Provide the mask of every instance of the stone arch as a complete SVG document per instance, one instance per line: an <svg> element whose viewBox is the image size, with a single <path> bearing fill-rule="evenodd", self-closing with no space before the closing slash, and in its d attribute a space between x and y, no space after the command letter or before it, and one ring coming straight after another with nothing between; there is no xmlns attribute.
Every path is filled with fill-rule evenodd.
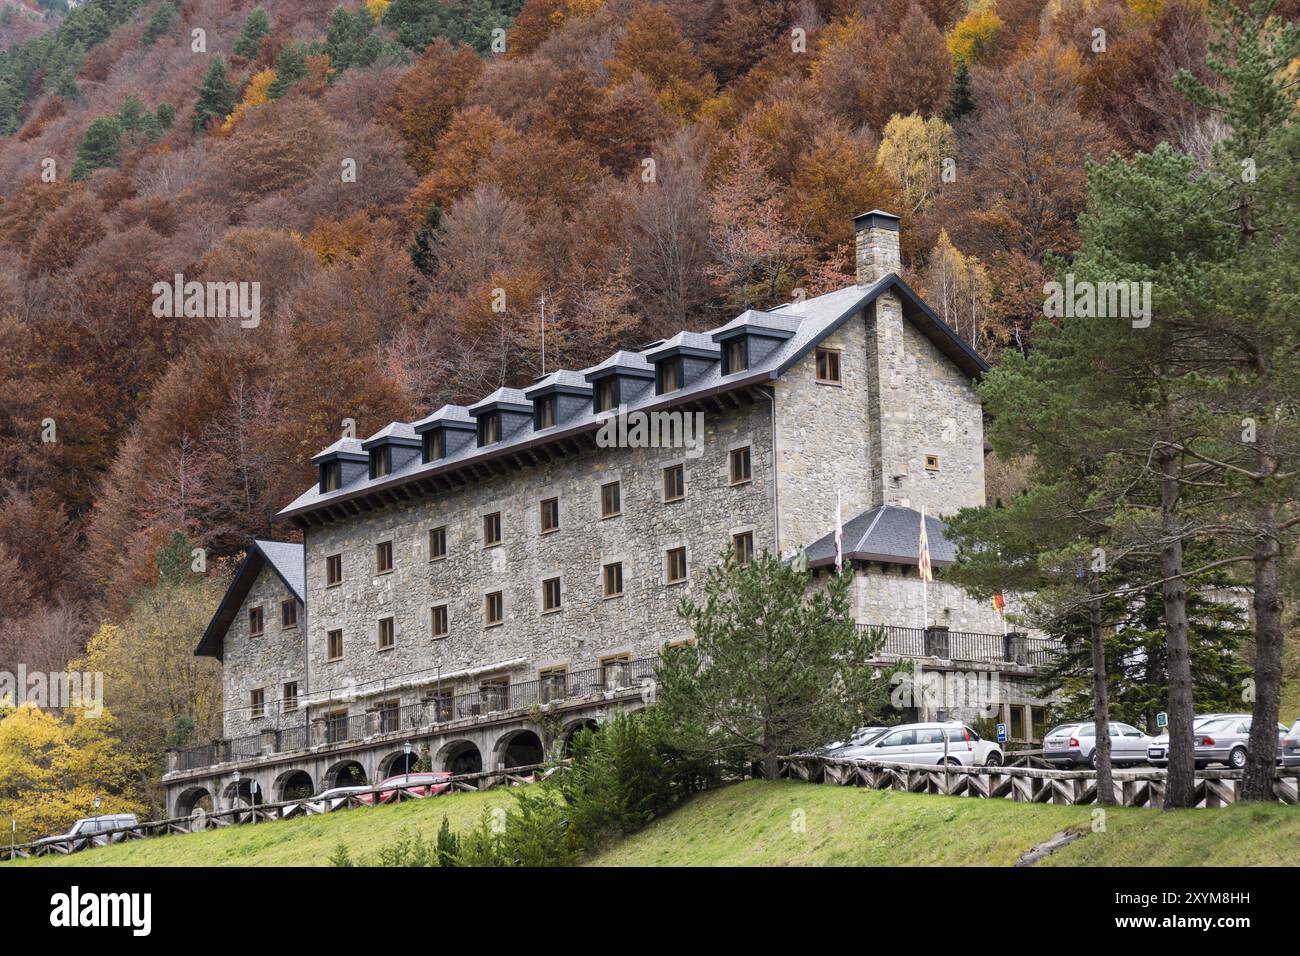
<svg viewBox="0 0 1300 956"><path fill-rule="evenodd" d="M314 792L314 785L310 774L301 769L292 769L285 771L278 776L273 786L274 799L278 802L286 802L310 797Z"/></svg>
<svg viewBox="0 0 1300 956"><path fill-rule="evenodd" d="M213 810L213 802L212 795L206 787L196 785L187 788L178 795L174 808L174 816L179 817L188 817L200 808L209 813Z"/></svg>
<svg viewBox="0 0 1300 956"><path fill-rule="evenodd" d="M223 803L225 808L230 808L236 799L244 806L261 804L265 801L267 796L259 782L255 789L254 784L254 778L242 777L237 783L230 781L224 788L222 792Z"/></svg>
<svg viewBox="0 0 1300 956"><path fill-rule="evenodd" d="M595 732L599 732L600 724L596 719L587 717L572 721L563 728L561 738L562 752L565 757L570 756L572 745L575 737L582 729L589 729Z"/></svg>
<svg viewBox="0 0 1300 956"><path fill-rule="evenodd" d="M545 759L545 750L539 734L532 729L524 728L507 732L498 739L494 748L496 766L506 768L525 766L542 763Z"/></svg>
<svg viewBox="0 0 1300 956"><path fill-rule="evenodd" d="M359 786L369 784L369 780L364 767L354 759L347 759L334 764L326 772L323 778L325 789L347 786Z"/></svg>
<svg viewBox="0 0 1300 956"><path fill-rule="evenodd" d="M478 747L469 740L461 739L449 742L440 749L434 766L455 774L478 773L484 769L482 755Z"/></svg>
<svg viewBox="0 0 1300 956"><path fill-rule="evenodd" d="M385 756L379 763L377 778L380 782L389 777L412 772L419 760L419 753L413 749L408 755L403 749Z"/></svg>

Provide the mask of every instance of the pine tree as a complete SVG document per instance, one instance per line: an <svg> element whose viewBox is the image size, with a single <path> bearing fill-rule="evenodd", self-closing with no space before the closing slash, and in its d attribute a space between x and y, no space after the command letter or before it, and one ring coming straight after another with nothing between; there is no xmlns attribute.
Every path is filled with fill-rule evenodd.
<svg viewBox="0 0 1300 956"><path fill-rule="evenodd" d="M238 99L238 94L229 77L226 63L222 55L218 54L213 57L208 70L200 87L193 123L193 132L202 132L210 122L220 123L233 109Z"/></svg>
<svg viewBox="0 0 1300 956"><path fill-rule="evenodd" d="M293 85L307 76L306 57L314 52L314 48L293 40L282 48L275 64L276 78L266 92L271 99L277 99L285 95Z"/></svg>
<svg viewBox="0 0 1300 956"><path fill-rule="evenodd" d="M120 160L122 145L122 125L116 116L102 116L96 118L89 126L79 147L72 169L71 177L75 181L85 180L94 169L116 166Z"/></svg>
<svg viewBox="0 0 1300 956"><path fill-rule="evenodd" d="M158 39L167 34L175 27L178 17L178 11L172 0L164 0L155 10L151 16L141 40L143 46L152 46Z"/></svg>
<svg viewBox="0 0 1300 956"><path fill-rule="evenodd" d="M258 55L262 39L272 33L272 27L269 15L265 9L258 7L249 13L244 23L239 36L234 46L234 54L250 60Z"/></svg>
<svg viewBox="0 0 1300 956"><path fill-rule="evenodd" d="M425 275L432 276L437 266L436 236L441 220L441 210L436 204L429 207L425 215L423 223L416 232L413 240L408 249L408 253L415 268Z"/></svg>
<svg viewBox="0 0 1300 956"><path fill-rule="evenodd" d="M975 111L976 105L973 96L972 82L968 65L965 60L959 60L950 95L950 100L945 112L945 117L950 124L954 124L959 120Z"/></svg>

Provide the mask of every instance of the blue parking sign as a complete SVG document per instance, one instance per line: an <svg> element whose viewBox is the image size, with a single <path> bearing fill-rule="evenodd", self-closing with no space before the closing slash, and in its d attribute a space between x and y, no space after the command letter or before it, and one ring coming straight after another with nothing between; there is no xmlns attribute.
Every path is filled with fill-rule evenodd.
<svg viewBox="0 0 1300 956"><path fill-rule="evenodd" d="M1004 744L1007 740L1007 725L1004 723L997 723L997 741Z"/></svg>

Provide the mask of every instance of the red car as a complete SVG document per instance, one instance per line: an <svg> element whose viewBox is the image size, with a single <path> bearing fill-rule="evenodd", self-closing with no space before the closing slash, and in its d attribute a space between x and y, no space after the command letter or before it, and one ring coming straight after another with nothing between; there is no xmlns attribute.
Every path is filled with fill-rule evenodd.
<svg viewBox="0 0 1300 956"><path fill-rule="evenodd" d="M448 770L439 772L419 772L403 774L389 777L380 782L379 787L392 785L394 789L382 790L378 793L379 803L386 803L393 800L399 787L404 791L406 796L421 798L440 794L449 788L451 774ZM368 804L374 804L376 793L365 793L358 795L358 799Z"/></svg>

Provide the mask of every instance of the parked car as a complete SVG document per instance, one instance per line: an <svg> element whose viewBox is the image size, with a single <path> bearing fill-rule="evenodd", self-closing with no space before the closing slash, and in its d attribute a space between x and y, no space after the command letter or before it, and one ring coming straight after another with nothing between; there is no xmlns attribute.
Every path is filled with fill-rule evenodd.
<svg viewBox="0 0 1300 956"><path fill-rule="evenodd" d="M940 723L935 722L902 725L889 728L868 742L853 748L855 758L907 763L942 764L945 758L945 736L947 740L947 758L949 763L965 766L1000 766L1004 761L1003 751L997 743L982 738L970 727L956 722Z"/></svg>
<svg viewBox="0 0 1300 956"><path fill-rule="evenodd" d="M1063 725L1049 733L1044 739L1044 759L1051 763L1069 766L1087 765L1096 768L1096 723L1085 723ZM1145 762L1152 739L1138 728L1122 722L1110 721L1109 726L1112 765L1118 766L1135 765Z"/></svg>
<svg viewBox="0 0 1300 956"><path fill-rule="evenodd" d="M1290 729L1286 736L1282 739L1282 752L1281 759L1283 767L1300 767L1300 720L1297 720Z"/></svg>
<svg viewBox="0 0 1300 956"><path fill-rule="evenodd" d="M1195 758L1197 768L1203 768L1212 763L1221 763L1232 769L1243 769L1246 764L1252 719L1251 715L1238 714L1217 718L1195 729ZM1278 723L1278 756L1283 757L1282 739L1289 732L1284 724Z"/></svg>
<svg viewBox="0 0 1300 956"><path fill-rule="evenodd" d="M349 795L370 789L369 785L357 785L331 788L303 802L303 806L312 812L319 813L327 812L336 808L344 803Z"/></svg>
<svg viewBox="0 0 1300 956"><path fill-rule="evenodd" d="M890 728L879 726L868 726L857 729L845 741L837 741L813 751L821 755L838 757L851 756L848 752L869 742Z"/></svg>
<svg viewBox="0 0 1300 956"><path fill-rule="evenodd" d="M390 790L379 790L378 797L380 803L386 803L393 799L398 787L406 791L408 796L421 797L433 796L443 792L450 787L449 781L452 774L448 771L437 771L433 772L417 772L391 776L380 782L379 787L393 786ZM360 794L359 799L368 804L374 804L376 793Z"/></svg>
<svg viewBox="0 0 1300 956"><path fill-rule="evenodd" d="M1166 730L1153 738L1148 750L1148 762L1157 767L1166 767L1168 763L1169 734ZM1193 722L1193 731L1197 730L1206 724L1223 717L1228 716L1223 714L1194 715Z"/></svg>
<svg viewBox="0 0 1300 956"><path fill-rule="evenodd" d="M92 845L101 846L107 843L120 841L124 834L110 831L120 830L138 825L138 819L134 813L95 816L79 819L66 833L47 837L37 841L37 845L44 845L74 838L90 837Z"/></svg>

